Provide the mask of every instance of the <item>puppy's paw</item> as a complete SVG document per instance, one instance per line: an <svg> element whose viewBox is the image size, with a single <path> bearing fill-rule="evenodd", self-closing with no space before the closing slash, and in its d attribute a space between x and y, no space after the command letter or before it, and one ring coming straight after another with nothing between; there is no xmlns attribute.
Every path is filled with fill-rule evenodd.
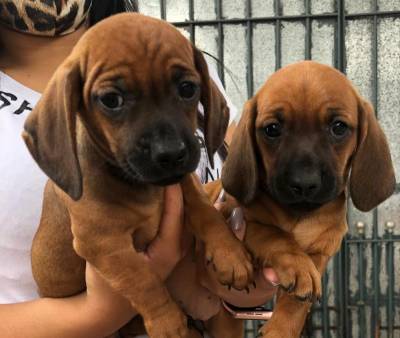
<svg viewBox="0 0 400 338"><path fill-rule="evenodd" d="M217 243L206 243L206 259L208 264L213 264L218 279L221 284L240 290L245 289L253 280L253 267L251 261L251 257L241 242L232 236L232 238L225 238Z"/></svg>
<svg viewBox="0 0 400 338"><path fill-rule="evenodd" d="M176 304L174 304L164 309L160 316L154 317L145 321L145 325L147 333L150 338L191 338L191 335L187 325L187 321L186 317Z"/></svg>
<svg viewBox="0 0 400 338"><path fill-rule="evenodd" d="M282 288L290 294L295 296L299 300L313 302L320 299L322 293L321 276L310 257L304 253L298 253L294 254L282 254L278 255L273 259L272 266L278 277Z"/></svg>

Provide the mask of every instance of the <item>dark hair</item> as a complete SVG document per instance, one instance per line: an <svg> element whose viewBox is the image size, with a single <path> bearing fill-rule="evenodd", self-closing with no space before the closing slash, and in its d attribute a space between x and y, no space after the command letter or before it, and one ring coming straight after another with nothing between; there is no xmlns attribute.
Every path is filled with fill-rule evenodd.
<svg viewBox="0 0 400 338"><path fill-rule="evenodd" d="M100 21L112 15L124 12L130 11L137 12L138 10L138 4L137 0L93 0L92 5L89 16L89 25L91 26Z"/></svg>

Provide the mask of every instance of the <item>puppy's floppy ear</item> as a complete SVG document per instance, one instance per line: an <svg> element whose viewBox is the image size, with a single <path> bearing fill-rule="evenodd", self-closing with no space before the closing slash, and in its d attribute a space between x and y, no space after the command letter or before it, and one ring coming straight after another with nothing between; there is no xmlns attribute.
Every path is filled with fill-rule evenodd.
<svg viewBox="0 0 400 338"><path fill-rule="evenodd" d="M372 105L359 97L358 110L359 122L358 133L358 146L353 161L350 179L350 193L355 206L362 211L368 211L375 207L386 199L391 196L395 188L395 176L389 148L386 138L375 116Z"/></svg>
<svg viewBox="0 0 400 338"><path fill-rule="evenodd" d="M219 90L217 86L211 78L208 69L207 64L201 52L197 48L193 46L194 59L196 68L200 74L202 82L201 89L201 98L200 100L204 109L204 132L206 147L211 166L213 167L213 155L223 143L229 120L229 110L225 98Z"/></svg>
<svg viewBox="0 0 400 338"><path fill-rule="evenodd" d="M77 155L76 126L76 116L81 100L81 93L82 89L79 65L78 61L68 60L57 69L38 103L25 122L23 136L25 142L31 154L40 167L55 184L68 194L73 200L78 200L82 194L82 178L81 171Z"/></svg>
<svg viewBox="0 0 400 338"><path fill-rule="evenodd" d="M257 192L258 178L258 169L256 157L255 140L255 133L256 103L255 99L251 99L246 102L242 116L234 132L231 143L229 147L228 156L224 164L222 172L222 185L225 190L243 204L248 204L253 200Z"/></svg>

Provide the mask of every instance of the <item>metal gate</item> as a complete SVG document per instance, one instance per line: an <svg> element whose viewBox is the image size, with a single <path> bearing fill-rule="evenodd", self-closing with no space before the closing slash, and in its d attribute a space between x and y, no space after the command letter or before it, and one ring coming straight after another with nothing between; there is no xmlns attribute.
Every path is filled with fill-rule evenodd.
<svg viewBox="0 0 400 338"><path fill-rule="evenodd" d="M400 0L140 0L139 6L142 13L165 19L173 23L201 49L215 56L219 61L209 59L217 68L230 97L239 109L272 72L289 63L304 59L311 59L331 65L345 73L356 85L362 94L374 104L379 119L388 137L396 170L397 183L400 181ZM356 210L349 201L348 217L350 229L339 254L332 260L324 277L324 294L321 305L315 306L307 322L305 333L307 337L373 337L400 338L400 263L400 238L400 184L398 183L395 195L372 212L362 213ZM248 322L246 329L247 338L256 337L258 322Z"/></svg>

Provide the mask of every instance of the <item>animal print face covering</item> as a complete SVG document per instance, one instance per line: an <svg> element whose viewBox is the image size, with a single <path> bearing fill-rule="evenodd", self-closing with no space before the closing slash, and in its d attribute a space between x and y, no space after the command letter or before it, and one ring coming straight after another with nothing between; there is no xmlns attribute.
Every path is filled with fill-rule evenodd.
<svg viewBox="0 0 400 338"><path fill-rule="evenodd" d="M93 0L0 0L0 23L5 25L15 30L29 34L47 36L56 36L68 34L76 30L85 20Z"/></svg>

